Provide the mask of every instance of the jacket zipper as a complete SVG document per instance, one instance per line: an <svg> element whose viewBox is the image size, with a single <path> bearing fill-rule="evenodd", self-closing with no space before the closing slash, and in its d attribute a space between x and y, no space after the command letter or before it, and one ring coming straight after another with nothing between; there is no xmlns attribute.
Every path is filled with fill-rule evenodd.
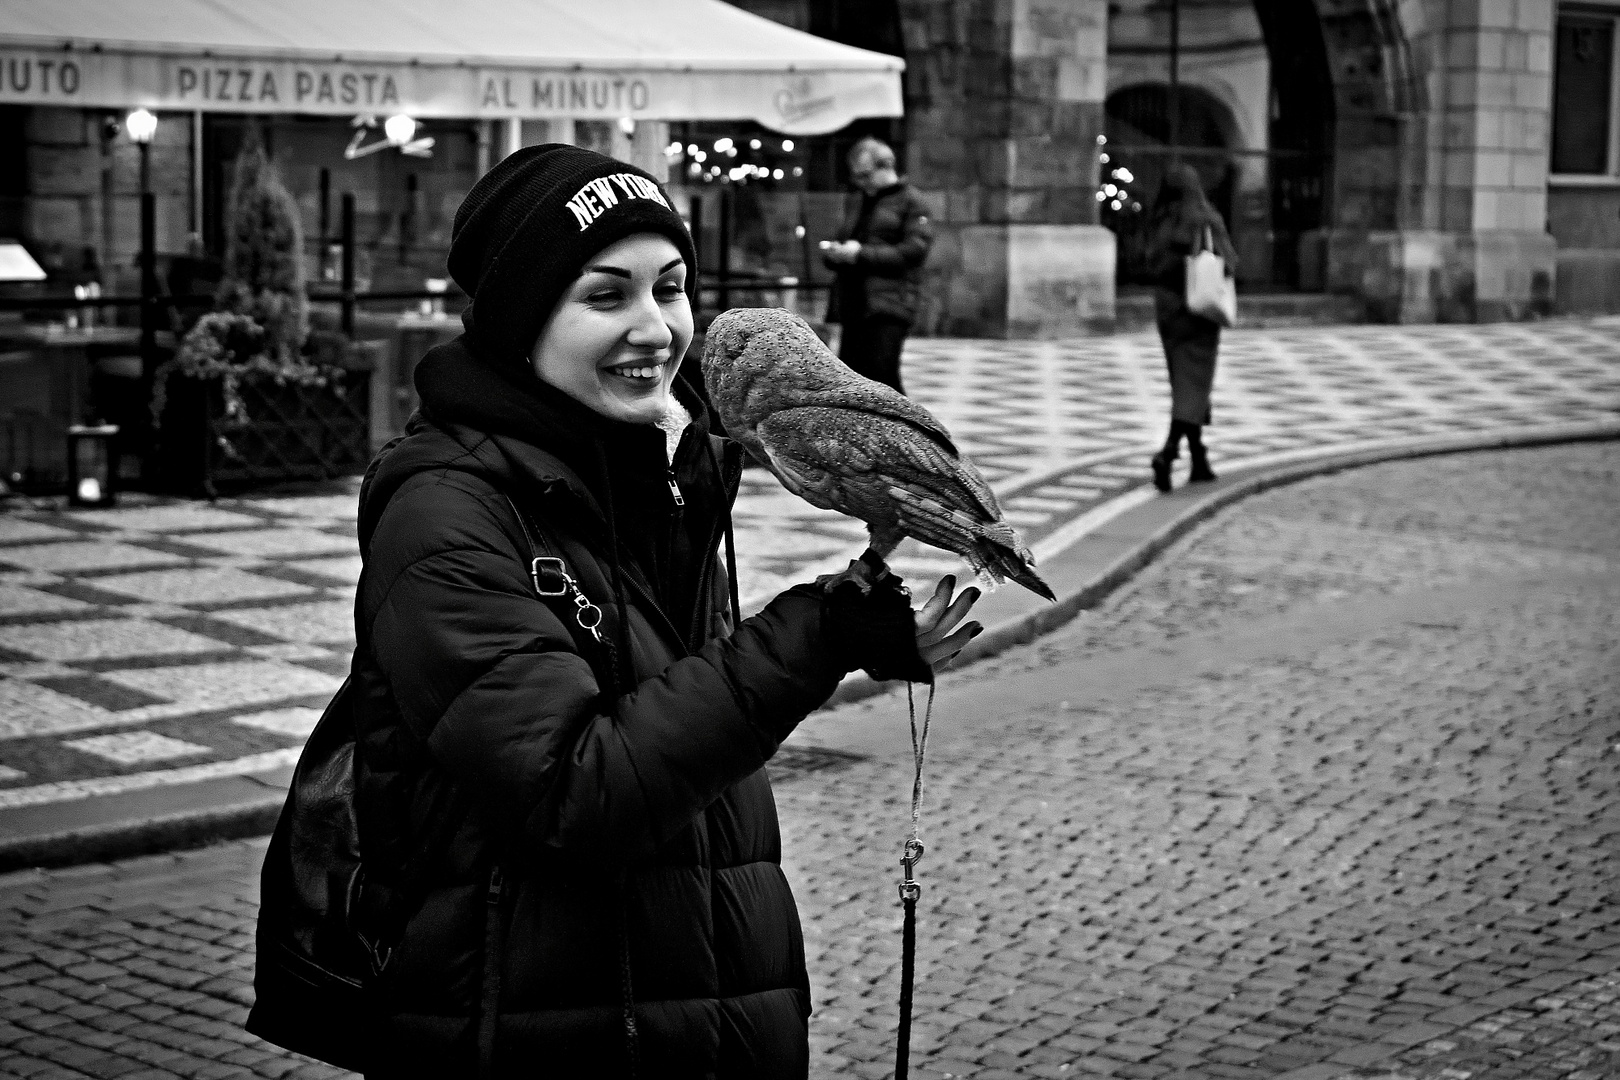
<svg viewBox="0 0 1620 1080"><path fill-rule="evenodd" d="M685 501L677 482L677 477L672 463L668 468L666 481L676 507L685 507Z"/></svg>

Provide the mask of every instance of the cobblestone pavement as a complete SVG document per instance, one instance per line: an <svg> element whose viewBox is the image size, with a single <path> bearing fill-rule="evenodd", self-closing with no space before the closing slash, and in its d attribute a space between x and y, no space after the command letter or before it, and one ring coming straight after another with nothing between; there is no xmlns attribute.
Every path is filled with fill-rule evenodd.
<svg viewBox="0 0 1620 1080"><path fill-rule="evenodd" d="M72 512L23 505L0 511L0 808L30 806L273 769L291 764L317 715L349 667L353 590L361 562L354 550L354 483L325 494L251 497L209 504L135 498L119 510ZM1402 436L1481 432L1565 421L1613 420L1620 411L1620 318L1485 326L1342 327L1229 332L1224 342L1211 440L1216 466ZM1152 333L1058 343L916 340L907 345L907 381L914 395L942 418L994 483L1012 519L1043 559L1064 542L1064 528L1092 508L1144 484L1146 447L1160 435L1168 409L1162 355ZM861 525L788 496L764 471L750 470L737 511L737 541L744 606L755 607L787 585L839 567L865 544ZM963 570L954 559L909 543L892 562L910 578Z"/></svg>
<svg viewBox="0 0 1620 1080"><path fill-rule="evenodd" d="M1371 467L1253 497L1192 534L1105 606L1054 635L943 679L929 758L912 1076L933 1078L1062 1077L1336 1080L1603 1080L1620 1075L1620 907L1615 904L1620 744L1620 444L1462 455ZM244 1035L259 840L186 853L0 878L0 1075L49 1078L341 1076ZM900 914L894 890L910 780L904 699L893 694L813 717L790 742L777 773L787 864L801 901L817 1009L811 1023L816 1077L883 1077L892 1066Z"/></svg>
<svg viewBox="0 0 1620 1080"><path fill-rule="evenodd" d="M916 1076L1262 1077L1525 1078L1592 1080L1620 1076L1620 907L1615 906L1620 736L1620 449L1610 446L1472 455L1378 466L1261 496L1197 531L1105 608L1040 641L970 669L945 686L930 760L914 1056ZM829 780L782 785L783 822L806 909L820 1006L813 1025L822 1074L880 1076L891 1062L899 926L893 890L910 774L902 708L894 702L851 707L799 737L873 753Z"/></svg>

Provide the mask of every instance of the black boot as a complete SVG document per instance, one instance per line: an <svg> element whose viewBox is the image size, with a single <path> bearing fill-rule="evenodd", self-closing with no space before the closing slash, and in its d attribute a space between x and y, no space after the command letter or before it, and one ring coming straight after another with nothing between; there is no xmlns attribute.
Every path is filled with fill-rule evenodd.
<svg viewBox="0 0 1620 1080"><path fill-rule="evenodd" d="M1167 493L1172 490L1171 477L1171 464L1179 455L1179 446L1182 434L1182 425L1180 421L1173 421L1165 443L1162 449L1152 457L1151 462L1155 487L1162 493Z"/></svg>
<svg viewBox="0 0 1620 1080"><path fill-rule="evenodd" d="M1201 427L1197 425L1188 425L1187 435L1189 452L1191 460L1190 482L1211 482L1218 478L1209 466L1206 449L1201 438Z"/></svg>

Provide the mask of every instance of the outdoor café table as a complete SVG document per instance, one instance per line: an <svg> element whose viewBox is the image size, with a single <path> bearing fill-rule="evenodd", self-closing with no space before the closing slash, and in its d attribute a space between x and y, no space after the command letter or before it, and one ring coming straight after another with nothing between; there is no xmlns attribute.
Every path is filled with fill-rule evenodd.
<svg viewBox="0 0 1620 1080"><path fill-rule="evenodd" d="M139 328L116 326L69 328L58 324L0 324L0 455L11 456L0 464L7 474L24 471L43 483L66 480L66 432L68 427L94 418L87 415L92 406L90 379L92 362L95 357L132 352L139 348Z"/></svg>

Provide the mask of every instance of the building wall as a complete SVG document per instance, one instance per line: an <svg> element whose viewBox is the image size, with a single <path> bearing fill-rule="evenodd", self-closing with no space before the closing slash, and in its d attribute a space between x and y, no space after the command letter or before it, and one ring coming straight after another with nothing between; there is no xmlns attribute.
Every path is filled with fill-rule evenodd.
<svg viewBox="0 0 1620 1080"><path fill-rule="evenodd" d="M1335 66L1338 124L1332 225L1327 235L1328 288L1362 295L1372 318L1391 321L1476 320L1530 317L1553 310L1556 242L1545 232L1552 3L1540 0L1321 0L1318 10L1338 9L1322 20Z"/></svg>
<svg viewBox="0 0 1620 1080"><path fill-rule="evenodd" d="M27 195L23 217L24 237L48 272L77 272L88 248L96 252L104 283L118 287L116 291L134 291L138 283L140 151L116 126L122 115L91 110L44 107L26 109L24 161ZM156 195L158 249L183 252L191 225L191 134L189 116L161 116L149 151L151 189Z"/></svg>
<svg viewBox="0 0 1620 1080"><path fill-rule="evenodd" d="M990 336L1054 336L1112 322L1112 237L1096 223L1097 136L1103 132L1102 104L1106 86L1106 3L1101 0L904 0L901 7L906 42L909 174L935 208L937 245L928 265L928 302L918 324L922 332Z"/></svg>

